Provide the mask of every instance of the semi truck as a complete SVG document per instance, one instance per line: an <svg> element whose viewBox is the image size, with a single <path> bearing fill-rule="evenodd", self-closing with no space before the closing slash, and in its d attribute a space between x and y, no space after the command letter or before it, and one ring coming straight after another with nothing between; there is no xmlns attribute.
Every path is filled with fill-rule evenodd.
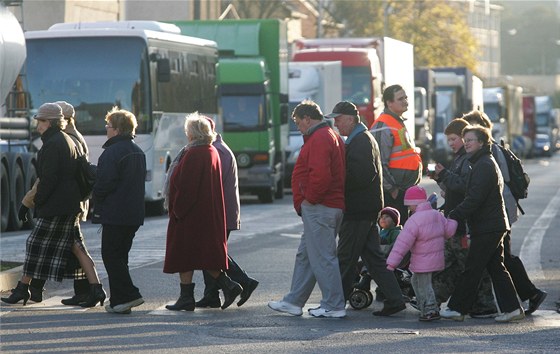
<svg viewBox="0 0 560 354"><path fill-rule="evenodd" d="M330 112L337 103L342 100L341 77L341 62L337 61L330 62L289 62L289 112L292 112L296 105L305 100L311 100L318 104L324 113ZM290 125L289 140L287 150L287 160L285 180L285 186L290 186L291 182L291 175L301 147L303 143L303 137L292 120L290 120Z"/></svg>
<svg viewBox="0 0 560 354"><path fill-rule="evenodd" d="M414 65L413 48L411 44L387 37L374 37L370 38L339 38L301 39L296 41L296 50L293 56L293 61L333 61L337 60L342 62L342 99L353 102L357 106L365 124L370 127L383 109L382 94L385 87L395 84L401 85L409 97L409 104L408 111L403 115L408 131L412 138L415 130L414 115L414 101L412 97L414 93Z"/></svg>
<svg viewBox="0 0 560 354"><path fill-rule="evenodd" d="M22 81L24 77L19 74L24 64L27 55L25 39L21 25L13 14L0 2L0 152L0 183L1 189L0 193L1 231L18 230L24 225L18 218L18 211L25 192L30 189L37 177L36 170L36 152L31 144L31 134L30 121L27 110L27 97L23 91ZM30 214L27 219L31 220Z"/></svg>
<svg viewBox="0 0 560 354"><path fill-rule="evenodd" d="M178 21L171 22L181 28L181 33L191 36L217 41L219 53L218 80L223 132L223 139L231 148L236 157L238 168L240 193L256 195L261 203L272 203L275 198L282 198L284 194L284 178L286 166L286 149L288 145L288 56L287 27L284 21L272 19L246 19L242 20Z"/></svg>
<svg viewBox="0 0 560 354"><path fill-rule="evenodd" d="M435 119L435 103L434 99L435 85L435 74L430 68L419 68L414 70L414 83L415 87L414 96L415 118L415 143L421 150L423 164L425 167L432 158L433 140L432 131Z"/></svg>
<svg viewBox="0 0 560 354"><path fill-rule="evenodd" d="M445 164L451 161L451 150L448 145L444 131L449 122L455 118L460 117L464 114L475 109L484 110L483 91L483 82L467 68L463 67L437 67L432 69L435 74L435 110L436 112L433 130L433 156L434 160Z"/></svg>
<svg viewBox="0 0 560 354"><path fill-rule="evenodd" d="M537 135L541 135L539 141L547 140L549 149L546 151L537 151L549 156L556 150L556 142L558 139L559 128L556 123L554 116L552 97L548 96L539 96L535 96L535 118Z"/></svg>
<svg viewBox="0 0 560 354"><path fill-rule="evenodd" d="M537 135L536 125L535 96L531 95L524 95L522 100L523 118L523 127L522 132L523 136L529 143L529 150L528 157L532 157L534 154L534 144L536 140L536 133Z"/></svg>
<svg viewBox="0 0 560 354"><path fill-rule="evenodd" d="M492 122L493 126L492 133L494 140L498 142L504 141L505 145L507 143L517 156L527 156L529 152L530 144L527 138L523 137L523 91L522 87L513 85L505 85L503 86L484 88L484 110Z"/></svg>

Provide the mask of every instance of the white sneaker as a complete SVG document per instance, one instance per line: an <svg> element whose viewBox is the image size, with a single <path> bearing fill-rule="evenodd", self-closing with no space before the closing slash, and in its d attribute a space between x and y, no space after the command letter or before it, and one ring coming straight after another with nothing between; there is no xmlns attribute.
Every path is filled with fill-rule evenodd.
<svg viewBox="0 0 560 354"><path fill-rule="evenodd" d="M113 308L114 312L120 313L124 313L131 310L132 307L141 306L144 302L144 301L142 297L136 299L129 302L117 305L116 304Z"/></svg>
<svg viewBox="0 0 560 354"><path fill-rule="evenodd" d="M337 318L342 318L346 316L346 310L327 310L323 308L319 307L320 308L313 309L309 309L308 311L311 316L316 317Z"/></svg>
<svg viewBox="0 0 560 354"><path fill-rule="evenodd" d="M525 318L525 313L521 309L517 309L511 312L505 313L503 313L503 314L496 317L495 316L495 321L498 322L506 322L517 321L521 320Z"/></svg>
<svg viewBox="0 0 560 354"><path fill-rule="evenodd" d="M464 315L456 311L452 310L448 308L446 308L442 311L440 311L440 315L442 318L451 319L457 321L463 321L464 319Z"/></svg>
<svg viewBox="0 0 560 354"><path fill-rule="evenodd" d="M290 314L296 316L301 316L303 312L302 313L302 308L284 301L271 301L268 303L268 307L276 311Z"/></svg>

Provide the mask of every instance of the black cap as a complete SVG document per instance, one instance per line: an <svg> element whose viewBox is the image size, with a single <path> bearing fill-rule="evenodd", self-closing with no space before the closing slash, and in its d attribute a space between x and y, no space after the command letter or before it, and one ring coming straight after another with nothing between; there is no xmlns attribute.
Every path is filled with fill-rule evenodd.
<svg viewBox="0 0 560 354"><path fill-rule="evenodd" d="M337 103L333 109L332 113L329 114L324 117L329 118L335 118L341 115L344 115L359 116L359 114L357 108L353 103L346 101L342 101L338 103Z"/></svg>

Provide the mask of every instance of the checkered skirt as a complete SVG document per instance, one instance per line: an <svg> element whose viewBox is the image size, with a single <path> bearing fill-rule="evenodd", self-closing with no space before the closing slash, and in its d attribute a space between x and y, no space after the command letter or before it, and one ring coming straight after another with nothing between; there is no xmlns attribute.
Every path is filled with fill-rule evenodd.
<svg viewBox="0 0 560 354"><path fill-rule="evenodd" d="M77 242L79 247L86 252L85 247L79 226L79 219L77 215L74 216L58 216L42 218L38 218L35 226L27 240L26 245L26 254L23 269L23 274L36 279L51 280L60 282L64 279L85 279L85 275L72 251L73 244Z"/></svg>

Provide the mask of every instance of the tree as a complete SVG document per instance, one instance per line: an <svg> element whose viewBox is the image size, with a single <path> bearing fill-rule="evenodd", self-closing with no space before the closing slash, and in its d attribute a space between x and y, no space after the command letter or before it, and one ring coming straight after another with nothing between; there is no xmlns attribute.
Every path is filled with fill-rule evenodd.
<svg viewBox="0 0 560 354"><path fill-rule="evenodd" d="M335 0L330 10L331 16L346 25L346 31L342 35L355 37L388 36L414 45L415 67L464 66L476 72L478 46L466 22L467 15L464 3L459 2L419 0L415 1L380 0L372 1L357 1Z"/></svg>
<svg viewBox="0 0 560 354"><path fill-rule="evenodd" d="M282 1L258 0L234 0L229 2L233 4L237 12L241 18L255 18L259 19L272 18L278 18L282 19L290 16L290 13ZM224 1L223 7L225 8L228 4Z"/></svg>

